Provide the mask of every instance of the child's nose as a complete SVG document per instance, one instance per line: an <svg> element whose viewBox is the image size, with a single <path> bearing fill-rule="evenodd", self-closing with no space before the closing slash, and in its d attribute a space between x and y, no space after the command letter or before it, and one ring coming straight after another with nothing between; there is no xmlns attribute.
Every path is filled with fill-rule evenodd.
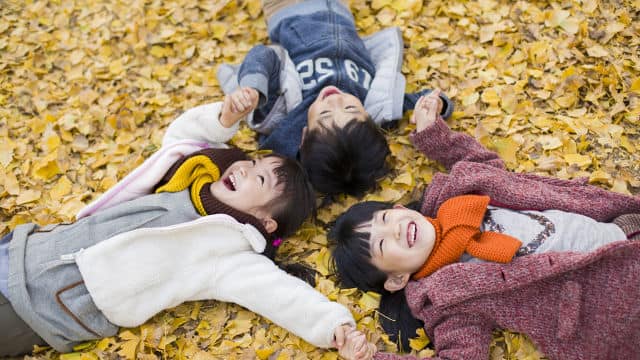
<svg viewBox="0 0 640 360"><path fill-rule="evenodd" d="M337 94L327 97L327 103L332 106L341 106L343 102L342 95L340 94Z"/></svg>

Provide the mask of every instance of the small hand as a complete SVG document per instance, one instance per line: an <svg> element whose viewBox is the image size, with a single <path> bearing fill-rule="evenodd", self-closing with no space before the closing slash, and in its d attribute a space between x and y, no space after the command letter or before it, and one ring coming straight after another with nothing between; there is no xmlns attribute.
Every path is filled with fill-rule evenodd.
<svg viewBox="0 0 640 360"><path fill-rule="evenodd" d="M346 334L346 341L342 347L338 348L340 356L347 360L367 360L372 359L376 351L376 347L368 342L365 335L361 332L356 330L352 330Z"/></svg>
<svg viewBox="0 0 640 360"><path fill-rule="evenodd" d="M229 95L225 96L220 120L221 124L226 127L230 127L243 118L256 108L258 104L259 96L257 90L249 87L242 88L239 88Z"/></svg>
<svg viewBox="0 0 640 360"><path fill-rule="evenodd" d="M426 95L422 96L417 102L412 116L409 122L416 124L416 131L419 132L432 125L440 115L443 107L443 103L440 97L441 91L437 89Z"/></svg>
<svg viewBox="0 0 640 360"><path fill-rule="evenodd" d="M343 346L346 339L347 334L355 330L356 329L352 326L348 324L344 324L344 325L339 326L335 329L334 333L334 337L333 346L339 349Z"/></svg>

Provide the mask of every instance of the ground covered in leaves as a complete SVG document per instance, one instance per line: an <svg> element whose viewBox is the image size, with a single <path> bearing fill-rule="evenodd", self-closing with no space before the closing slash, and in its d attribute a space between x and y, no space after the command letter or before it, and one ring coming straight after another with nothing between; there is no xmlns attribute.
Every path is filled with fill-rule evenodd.
<svg viewBox="0 0 640 360"><path fill-rule="evenodd" d="M222 62L238 63L253 44L267 42L259 0L217 1L172 0L90 1L32 1L0 0L0 235L29 220L42 224L73 220L76 212L157 150L166 125L186 108L221 99L222 94L214 74ZM481 142L499 152L512 171L537 173L566 179L587 176L591 183L623 193L640 192L640 148L638 128L640 121L640 0L610 0L522 1L498 0L361 1L350 1L360 33L369 34L388 26L401 26L405 42L404 67L409 91L431 86L443 89L457 104L450 127L475 135ZM149 359L159 357L194 359L336 359L337 353L315 348L264 319L237 306L210 301L185 304L162 313L138 328L121 330L117 336L81 345L75 353L60 355L47 348L36 349L35 358L91 359L104 358ZM318 277L318 290L351 308L360 326L380 348L394 349L376 328L376 295L338 289L329 273L325 226L356 199L346 198L320 211L316 224L307 223L295 238L284 243L284 255L312 264L323 276ZM391 164L394 170L367 199L406 202L420 195L413 188L428 183L439 166L414 152L407 138L411 128L405 118L388 136L392 151ZM506 332L494 333L493 359L535 359L541 356L523 336ZM233 140L246 150L255 150L254 134L244 128ZM411 343L415 353L431 354L424 335Z"/></svg>

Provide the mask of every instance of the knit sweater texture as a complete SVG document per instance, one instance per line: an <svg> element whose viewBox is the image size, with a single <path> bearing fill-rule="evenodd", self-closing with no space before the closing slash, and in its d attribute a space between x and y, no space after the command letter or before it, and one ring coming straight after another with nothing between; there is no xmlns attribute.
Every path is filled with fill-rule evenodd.
<svg viewBox="0 0 640 360"><path fill-rule="evenodd" d="M405 289L409 305L415 317L425 322L425 329L436 349L436 359L488 359L492 329L504 328L527 334L543 353L551 359L640 359L636 346L640 341L640 242L621 241L607 245L592 253L573 253L563 252L539 254L517 258L508 264L488 263L457 263L449 265L418 281L411 281ZM612 192L587 184L585 179L564 180L507 171L503 162L496 153L488 150L469 135L451 131L441 118L433 125L411 136L414 146L428 157L441 163L450 173L437 173L424 193L421 211L425 216L434 216L442 203L453 197L465 194L483 194L489 196L493 205L516 210L545 210L554 209L581 214L602 222L609 222L621 214L640 213L640 198ZM377 353L375 360L412 359L416 357L393 354Z"/></svg>
<svg viewBox="0 0 640 360"><path fill-rule="evenodd" d="M619 215L633 213L640 213L640 197L621 194L587 184L587 178L565 180L540 176L534 174L516 173L507 171L503 162L496 153L488 150L472 137L466 134L451 131L442 119L438 119L433 125L420 132L411 135L414 146L428 157L441 163L450 173L437 173L424 192L421 212L426 216L434 217L441 204L449 198L466 194L481 194L491 197L491 205L518 210L546 210L553 209L581 214L602 222L610 222Z"/></svg>
<svg viewBox="0 0 640 360"><path fill-rule="evenodd" d="M522 243L518 240L508 235L490 231L480 232L480 226L490 200L488 196L472 195L461 195L445 201L438 211L436 219L426 218L435 228L435 243L431 253L419 271L411 276L415 280L422 278L431 274L444 266L458 261L463 253L466 252L473 256L484 260L505 263L511 260Z"/></svg>
<svg viewBox="0 0 640 360"><path fill-rule="evenodd" d="M575 359L640 359L637 347L640 342L640 241L620 241L605 246L592 253L557 252L520 257L508 264L485 263L481 264L459 263L447 266L428 277L409 283L405 290L408 303L414 316L424 321L426 332L434 344L437 356L433 359L488 359L493 328L504 328L527 334L542 353L550 359L568 360ZM412 356L376 353L375 360L417 359Z"/></svg>

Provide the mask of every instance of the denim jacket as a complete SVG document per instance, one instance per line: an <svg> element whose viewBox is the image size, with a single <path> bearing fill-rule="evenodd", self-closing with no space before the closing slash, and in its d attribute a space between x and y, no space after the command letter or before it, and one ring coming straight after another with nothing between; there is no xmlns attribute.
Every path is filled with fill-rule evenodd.
<svg viewBox="0 0 640 360"><path fill-rule="evenodd" d="M267 46L259 45L251 49L240 66L222 65L218 71L218 78L225 93L232 93L238 86L255 88L261 94L257 109L248 118L248 125L260 133L260 147L273 150L287 156L295 157L300 144L302 132L307 123L307 109L324 86L333 85L359 98L374 121L379 125L401 118L404 111L413 109L418 98L431 90L425 90L412 94L404 94L405 80L401 72L403 44L400 28L388 28L363 39L358 36L351 12L338 2L321 0L314 0L290 7L275 15L276 20L269 23L269 35L275 45ZM453 103L442 94L444 105L442 116L449 117L453 109Z"/></svg>

